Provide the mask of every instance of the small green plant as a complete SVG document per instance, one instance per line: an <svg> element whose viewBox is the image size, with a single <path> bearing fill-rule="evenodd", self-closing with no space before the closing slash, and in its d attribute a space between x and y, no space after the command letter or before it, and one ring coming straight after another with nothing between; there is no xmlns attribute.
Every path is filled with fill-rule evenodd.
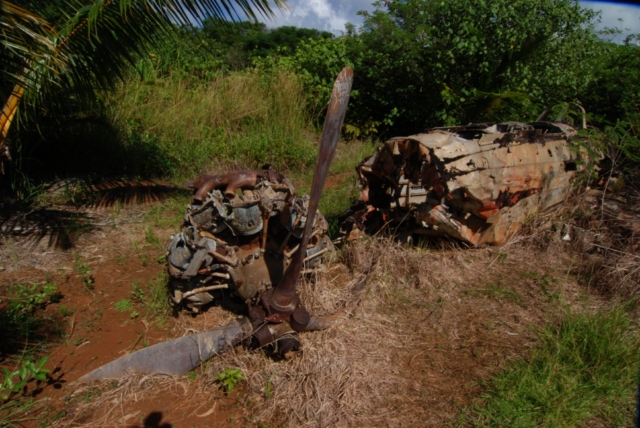
<svg viewBox="0 0 640 428"><path fill-rule="evenodd" d="M198 374L194 371L191 371L187 376L188 380L190 381L194 381L196 379L197 375Z"/></svg>
<svg viewBox="0 0 640 428"><path fill-rule="evenodd" d="M9 297L6 303L4 310L0 310L0 325L7 331L11 331L10 335L6 336L6 342L2 345L11 346L29 338L34 333L38 330L43 321L42 317L36 314L37 311L53 300L56 301L60 298L60 294L54 284L46 284L42 286L18 283L10 286L8 291Z"/></svg>
<svg viewBox="0 0 640 428"><path fill-rule="evenodd" d="M473 297L481 297L485 296L494 299L502 299L509 300L523 307L527 307L527 303L518 292L499 284L488 283L486 286L467 290L463 293Z"/></svg>
<svg viewBox="0 0 640 428"><path fill-rule="evenodd" d="M29 312L38 307L45 305L49 301L59 301L60 297L55 284L46 284L41 288L37 285L33 284L31 285L19 283L12 287L11 288L12 298L9 303L10 307L17 311Z"/></svg>
<svg viewBox="0 0 640 428"><path fill-rule="evenodd" d="M119 312L126 312L133 311L133 305L131 300L129 299L122 299L114 303L114 308Z"/></svg>
<svg viewBox="0 0 640 428"><path fill-rule="evenodd" d="M67 309L66 305L60 305L60 306L58 309L60 313L63 317L68 317L74 314L77 311L73 308L69 309Z"/></svg>
<svg viewBox="0 0 640 428"><path fill-rule="evenodd" d="M96 398L100 397L101 393L100 389L96 387L93 387L84 392L83 396L83 400L86 402L91 402Z"/></svg>
<svg viewBox="0 0 640 428"><path fill-rule="evenodd" d="M130 314L130 318L133 319L137 318L139 315L140 314L136 311L132 311Z"/></svg>
<svg viewBox="0 0 640 428"><path fill-rule="evenodd" d="M148 291L145 297L144 306L147 315L151 317L159 319L161 321L170 314L171 309L168 303L167 296L167 290L168 276L165 270L151 278L148 282L146 287Z"/></svg>
<svg viewBox="0 0 640 428"><path fill-rule="evenodd" d="M538 284L541 290L549 302L553 300L558 300L560 297L560 295L556 293L551 293L549 290L552 284L557 284L559 280L552 278L547 274L540 275L534 271L530 275Z"/></svg>
<svg viewBox="0 0 640 428"><path fill-rule="evenodd" d="M155 234L154 228L150 225L145 229L145 241L149 244L157 248L162 248L163 244L159 237Z"/></svg>
<svg viewBox="0 0 640 428"><path fill-rule="evenodd" d="M265 387L264 394L267 399L271 398L273 395L273 390L272 383L273 373L269 378Z"/></svg>
<svg viewBox="0 0 640 428"><path fill-rule="evenodd" d="M139 253L141 249L141 247L140 242L136 239L132 237L130 240L131 248L134 253Z"/></svg>
<svg viewBox="0 0 640 428"><path fill-rule="evenodd" d="M241 370L237 369L232 369L228 368L223 371L219 373L215 380L216 382L220 382L221 386L225 389L227 393L231 393L236 385L239 381L244 380L244 376Z"/></svg>
<svg viewBox="0 0 640 428"><path fill-rule="evenodd" d="M78 253L74 253L74 264L75 268L78 273L82 278L83 284L88 291L93 290L94 286L94 280L90 266L86 262L82 262Z"/></svg>
<svg viewBox="0 0 640 428"><path fill-rule="evenodd" d="M144 291L140 286L138 282L137 281L132 283L131 282L132 291L131 289L132 300L138 303L144 303L146 300L145 292Z"/></svg>
<svg viewBox="0 0 640 428"><path fill-rule="evenodd" d="M0 397L4 400L9 400L12 395L20 393L23 389L30 381L34 380L38 383L47 379L47 374L51 370L44 368L44 366L48 360L47 356L39 359L36 363L30 360L25 361L15 370L13 372L6 368L3 368L3 374L2 383L0 386Z"/></svg>

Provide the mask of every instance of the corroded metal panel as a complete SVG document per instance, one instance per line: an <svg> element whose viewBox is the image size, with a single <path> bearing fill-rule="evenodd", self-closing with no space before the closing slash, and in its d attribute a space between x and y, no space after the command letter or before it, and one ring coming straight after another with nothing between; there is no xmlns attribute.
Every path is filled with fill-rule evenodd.
<svg viewBox="0 0 640 428"><path fill-rule="evenodd" d="M368 230L373 231L391 225L398 234L448 235L474 245L503 243L521 227L529 216L548 209L564 200L570 191L572 179L581 167L582 154L570 140L578 133L569 125L558 122L537 122L530 124L514 122L492 124L474 124L456 127L433 129L426 133L405 137L395 137L382 144L370 158L364 160L357 169L362 187L361 198L342 227L349 240Z"/></svg>

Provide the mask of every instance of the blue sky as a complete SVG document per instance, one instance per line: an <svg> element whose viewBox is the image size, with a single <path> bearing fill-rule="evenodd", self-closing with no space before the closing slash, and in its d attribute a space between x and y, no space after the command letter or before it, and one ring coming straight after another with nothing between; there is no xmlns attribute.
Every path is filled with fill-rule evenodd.
<svg viewBox="0 0 640 428"><path fill-rule="evenodd" d="M285 25L290 25L301 27L315 28L332 32L338 34L344 30L346 22L350 22L359 26L362 22L362 18L355 13L360 10L373 10L372 0L288 0L291 9L286 12L276 11L276 19L272 21L265 21L270 28ZM630 3L618 3L598 1L581 1L582 6L602 11L602 21L599 27L614 27L629 28L631 33L640 33L640 6ZM623 22L618 21L623 18Z"/></svg>

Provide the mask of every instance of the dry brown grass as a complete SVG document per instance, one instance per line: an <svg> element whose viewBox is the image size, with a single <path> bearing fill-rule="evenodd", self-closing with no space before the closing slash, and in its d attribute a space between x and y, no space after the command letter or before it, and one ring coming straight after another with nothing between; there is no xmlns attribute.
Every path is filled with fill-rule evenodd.
<svg viewBox="0 0 640 428"><path fill-rule="evenodd" d="M607 219L593 206L599 202L585 194L553 213L535 219L523 233L501 248L468 249L443 242L406 249L385 238L373 238L350 244L337 255L324 271L299 283L303 303L315 316L329 315L349 306L348 314L327 331L301 334L303 352L291 361L275 361L264 352L239 348L212 360L196 371L195 379L131 376L116 384L96 385L103 392L85 401L87 387L78 385L64 406L68 416L54 423L59 426L125 425L145 415L141 409L163 403L171 410L168 422L175 423L193 418L211 424L222 414L240 418L243 426L441 426L456 420L462 408L475 402L483 389L481 383L500 370L509 360L525 354L535 339L535 328L560 318L566 310L594 311L603 305L613 293L623 291L619 278L627 278L626 294L637 288L635 257L616 257L616 251L628 251L617 237L609 231L616 223L594 222L594 215ZM75 256L95 267L116 254L132 254L144 240L144 229L135 223L138 213L132 211L125 226L105 227L79 237ZM5 258L18 260L7 268L20 272L37 262L35 276L47 272L73 268L73 254L51 251L45 244L36 250L20 241L7 241L0 248ZM181 314L171 331L172 338L228 323L235 315L216 307L196 317ZM240 368L246 379L235 393L227 398L214 379L226 368ZM586 239L563 240L565 223L592 230ZM359 305L351 306L354 286L370 272L369 280ZM224 400L236 402L230 411Z"/></svg>
<svg viewBox="0 0 640 428"><path fill-rule="evenodd" d="M108 424L118 423L135 400L168 394L184 384L188 388L175 399L178 407L201 406L213 396L223 397L214 379L226 368L239 368L244 374L246 382L236 398L241 405L236 412L243 417L245 425L324 426L438 426L455 420L462 407L472 404L482 390L479 381L487 379L510 359L525 352L532 343L535 327L559 317L567 307L589 310L601 303L589 298L570 272L573 268L571 254L553 246L540 250L533 241L522 241L503 251L494 248L478 249L404 249L386 239L371 239L350 245L325 272L301 284L300 291L305 306L315 315L330 314L341 309L350 299L352 288L375 262L364 298L353 312L327 331L302 334L303 352L291 361L274 361L263 352L239 348L212 360L197 372L196 382L185 382L185 378L164 381L162 388L149 388L133 381L127 397L121 395L122 409L109 415L102 396L81 408L74 409L73 414L92 414L90 420ZM178 325L183 332L207 329L229 321L233 317L219 308L212 308L209 312L194 318L182 315Z"/></svg>
<svg viewBox="0 0 640 428"><path fill-rule="evenodd" d="M640 193L632 188L626 188L624 192L614 193L600 189L590 189L573 196L554 212L533 221L529 228L527 239L532 246L566 252L571 258L573 272L585 287L596 290L605 296L627 300L634 300L640 291Z"/></svg>

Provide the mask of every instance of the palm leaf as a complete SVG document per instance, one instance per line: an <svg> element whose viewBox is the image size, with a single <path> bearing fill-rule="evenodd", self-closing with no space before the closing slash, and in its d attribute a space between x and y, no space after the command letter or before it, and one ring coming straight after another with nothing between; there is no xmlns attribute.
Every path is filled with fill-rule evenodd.
<svg viewBox="0 0 640 428"><path fill-rule="evenodd" d="M11 2L0 0L0 22L2 34L0 57L0 96L6 100L0 119L0 153L12 118L20 102L32 108L44 105L53 107L65 101L61 94L87 101L95 98L95 90L110 87L117 81L123 78L129 67L152 46L158 47L174 33L176 25L197 23L209 18L238 21L243 15L254 21L260 15L267 17L273 16L272 4L280 8L287 7L285 0L94 0L87 4L77 0L57 0L64 9L75 11L65 16L55 27L42 18L38 8L28 10L26 6L34 7L34 3L27 0Z"/></svg>
<svg viewBox="0 0 640 428"><path fill-rule="evenodd" d="M95 0L86 6L78 0L64 0L65 5L76 12L55 29L37 15L37 11L30 12L13 3L6 1L2 2L2 14L15 19L3 20L3 31L10 36L2 42L3 52L10 53L12 61L3 62L2 70L3 80L28 87L25 97L32 95L29 86L35 85L39 95L45 95L48 82L57 86L72 86L83 91L97 83L98 87L109 86L122 77L127 66L135 61L150 46L158 46L172 34L177 24L189 24L211 18L237 20L243 15L254 21L259 14L270 18L273 14L271 3L280 8L287 6L283 0Z"/></svg>
<svg viewBox="0 0 640 428"><path fill-rule="evenodd" d="M35 13L20 7L8 1L0 2L0 28L3 36L1 44L0 56L3 82L5 91L9 82L14 84L19 83L26 87L31 73L42 67L52 67L59 69L66 59L63 53L56 52L56 44L57 32L48 22Z"/></svg>

